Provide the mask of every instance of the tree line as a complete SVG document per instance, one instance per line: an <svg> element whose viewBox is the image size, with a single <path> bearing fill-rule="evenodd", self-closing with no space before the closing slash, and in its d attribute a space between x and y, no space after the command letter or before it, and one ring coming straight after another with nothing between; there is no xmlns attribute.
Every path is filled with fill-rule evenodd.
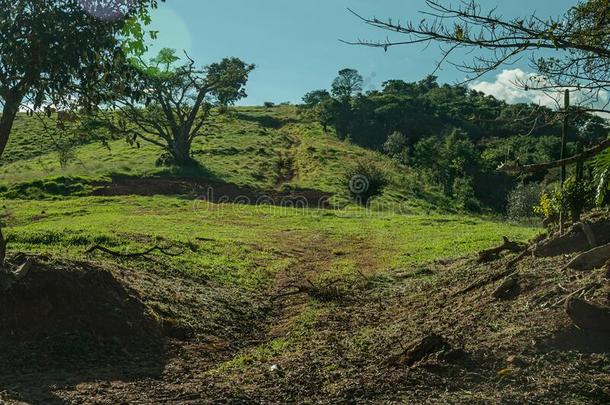
<svg viewBox="0 0 610 405"><path fill-rule="evenodd" d="M326 132L341 139L385 153L404 165L419 169L447 195L458 198L464 205L479 210L478 202L500 211L505 209L507 196L519 181L542 181L546 173L535 173L519 178L497 171L498 167L507 162L518 162L523 165L560 159L562 123L552 109L534 104L510 104L463 85L439 84L436 76L429 76L419 81L410 83L400 80L390 80L383 83L380 90L362 92L363 79L356 69L342 69L328 89L313 90L303 97L302 111L304 115L320 123ZM574 107L570 125L568 147L573 152L596 144L608 136L605 119Z"/></svg>

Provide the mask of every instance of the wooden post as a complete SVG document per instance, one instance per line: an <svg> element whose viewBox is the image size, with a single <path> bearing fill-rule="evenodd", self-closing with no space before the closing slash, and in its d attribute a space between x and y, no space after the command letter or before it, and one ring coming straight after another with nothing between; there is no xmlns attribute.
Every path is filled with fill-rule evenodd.
<svg viewBox="0 0 610 405"><path fill-rule="evenodd" d="M568 130L568 114L570 106L570 94L568 89L565 90L564 105L564 111L562 132L561 149L561 161L567 157L566 155ZM561 179L560 177L561 187L563 188L567 175L567 167L564 163L561 168ZM563 235L564 227L565 214L562 209L560 213L559 225L560 227L560 235Z"/></svg>

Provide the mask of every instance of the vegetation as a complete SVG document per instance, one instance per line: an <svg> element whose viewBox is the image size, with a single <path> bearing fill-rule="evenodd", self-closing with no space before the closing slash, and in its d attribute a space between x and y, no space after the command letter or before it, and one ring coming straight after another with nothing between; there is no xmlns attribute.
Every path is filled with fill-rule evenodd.
<svg viewBox="0 0 610 405"><path fill-rule="evenodd" d="M115 100L112 105L119 110L117 115L106 114L101 117L113 131L126 134L131 143L135 144L140 140L163 147L169 159L160 159L166 163L172 163L183 166L192 165L191 147L195 138L202 136L214 107L220 107L221 111L247 95L244 89L249 73L254 69L254 65L248 65L236 58L226 58L201 70L195 67L195 62L191 60L180 66L174 66L179 59L175 54L175 50L163 49L148 65L134 60L133 79L121 85L119 89L111 87Z"/></svg>
<svg viewBox="0 0 610 405"><path fill-rule="evenodd" d="M436 41L446 45L443 62L458 48L476 48L474 64L462 64L476 78L527 52L548 49L565 52L561 58L542 57L531 60L538 73L524 88L564 92L565 105L559 112L532 104L510 104L461 85L440 84L434 75L412 83L388 79L380 90L364 91L365 81L357 69L341 69L329 88L308 92L299 106L266 102L260 107L238 106L254 66L232 57L199 69L190 57L167 48L145 62L147 27L156 0L103 0L19 1L4 5L0 2L0 101L4 109L0 127L0 403L258 402L263 403L465 403L472 402L609 403L610 315L607 286L610 275L610 142L607 118L592 104L572 105L569 101L572 88L596 96L608 91L608 4L599 0L582 1L559 19L507 19L483 11L475 0L456 7L426 0L431 10L419 24L364 19L368 24L406 36L404 41L363 44L381 47Z"/></svg>
<svg viewBox="0 0 610 405"><path fill-rule="evenodd" d="M535 105L509 104L463 86L439 85L435 77L431 76L415 84L393 79L385 82L381 91L358 93L358 86L340 96L337 91L316 90L304 96L303 114L314 119L324 126L333 126L337 137L374 150L380 150L402 164L419 169L429 180L430 184L438 186L447 197L454 197L456 181L464 195L457 197L464 205L478 211L482 205L500 212L506 212L508 196L519 181L511 176L498 172L498 167L508 162L516 161L524 165L559 159L561 155L561 126L552 117L552 110ZM593 145L608 137L604 118L590 114L580 114L572 123L571 128L579 134L567 143L567 149L575 152L580 145ZM341 72L334 83L351 80L343 78L349 72L352 81L357 83L358 72L348 69ZM527 182L544 180L543 173L526 176ZM545 180L551 182L557 180L557 173L552 172Z"/></svg>

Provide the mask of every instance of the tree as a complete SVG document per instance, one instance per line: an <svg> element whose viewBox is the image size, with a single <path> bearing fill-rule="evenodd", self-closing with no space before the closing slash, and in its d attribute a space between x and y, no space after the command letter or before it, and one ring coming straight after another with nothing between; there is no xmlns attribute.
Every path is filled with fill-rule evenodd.
<svg viewBox="0 0 610 405"><path fill-rule="evenodd" d="M133 91L123 92L124 88L110 90L124 95L118 98L113 104L118 111L117 115L107 115L110 127L126 134L132 142L136 143L139 139L163 148L171 157L171 162L183 166L192 164L191 147L194 140L198 137L203 136L202 129L209 121L215 107L226 107L247 96L244 87L254 66L247 64L236 58L225 58L221 62L212 64L202 69L196 67L194 61L190 60L179 66L174 65L179 59L171 49L164 49L148 63L134 63L133 79L125 84Z"/></svg>
<svg viewBox="0 0 610 405"><path fill-rule="evenodd" d="M367 24L400 35L401 39L377 42L359 41L355 44L382 48L386 51L393 46L438 43L443 55L436 69L446 62L452 63L468 75L467 81L476 79L489 72L528 56L531 68L536 72L517 83L522 89L542 91L556 100L560 113L555 115L556 119L563 121L564 131L561 159L553 162L523 166L519 164L505 164L499 169L508 173L528 173L562 167L562 183L565 179L566 165L576 163L577 181L581 180L585 161L603 153L610 148L610 139L603 140L587 149L580 143L576 156L564 157L569 120L586 112L610 113L610 102L606 99L610 86L610 8L607 0L582 0L558 18L541 18L535 15L505 19L494 10L484 11L478 0L463 0L458 7L441 0L426 0L428 9L420 21L403 23L390 19L383 21L376 18L367 18L354 13ZM454 51L465 49L475 56L470 62L452 62ZM576 106L569 104L570 92L576 92ZM600 180L600 187L606 187L603 175ZM560 56L550 56L549 49ZM560 99L566 100L562 109Z"/></svg>
<svg viewBox="0 0 610 405"><path fill-rule="evenodd" d="M364 82L363 77L354 69L343 69L338 72L338 76L334 80L331 87L331 94L337 99L343 102L349 102L352 96L362 91L362 87Z"/></svg>
<svg viewBox="0 0 610 405"><path fill-rule="evenodd" d="M315 90L308 93L302 98L305 108L313 108L319 106L323 102L331 98L330 93L326 90L323 89L319 90Z"/></svg>
<svg viewBox="0 0 610 405"><path fill-rule="evenodd" d="M408 153L409 143L407 137L400 132L396 131L390 135L385 143L384 143L382 148L384 152L401 163L406 165L408 162Z"/></svg>
<svg viewBox="0 0 610 405"><path fill-rule="evenodd" d="M2 107L2 115L0 119L0 158L6 147L19 109L24 106L36 110L67 109L77 106L86 107L101 101L97 96L95 90L101 78L122 77L126 52L143 52L145 48L143 41L144 32L141 24L149 22L148 9L157 5L157 0L133 0L128 2L108 0L0 0L0 103ZM6 243L0 231L0 268L4 267Z"/></svg>
<svg viewBox="0 0 610 405"><path fill-rule="evenodd" d="M480 165L480 155L473 144L462 131L455 129L443 139L439 139L435 137L430 137L422 140L415 146L414 157L417 166L428 170L430 177L442 187L444 193L448 196L454 195L454 185L457 179L472 179Z"/></svg>
<svg viewBox="0 0 610 405"><path fill-rule="evenodd" d="M156 6L158 0L133 0L126 8L125 3L108 0L89 1L67 0L0 0L0 102L3 106L2 117L0 121L0 157L5 150L17 112L24 103L37 110L49 105L59 109L74 101L76 90L80 93L82 102L93 96L91 91L101 75L110 74L120 75L118 59L125 55L126 36L133 40L127 46L143 50L142 39L143 31L137 20L148 21L147 7Z"/></svg>

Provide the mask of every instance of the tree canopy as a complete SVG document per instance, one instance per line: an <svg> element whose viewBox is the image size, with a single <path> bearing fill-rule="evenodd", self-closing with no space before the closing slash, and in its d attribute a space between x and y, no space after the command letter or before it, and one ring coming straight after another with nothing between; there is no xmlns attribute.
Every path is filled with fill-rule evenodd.
<svg viewBox="0 0 610 405"><path fill-rule="evenodd" d="M136 143L140 140L154 144L164 149L171 157L170 162L182 165L187 165L193 163L190 153L193 140L203 135L204 124L208 123L215 107L225 108L246 96L245 87L250 73L255 66L244 62L237 58L227 58L201 69L196 67L194 61L190 59L184 63L176 64L180 59L172 49L162 49L157 56L147 63L140 60L132 64L131 80L109 90L114 94L119 95L112 104L119 112L115 115L102 114L112 128L126 134L132 142Z"/></svg>

